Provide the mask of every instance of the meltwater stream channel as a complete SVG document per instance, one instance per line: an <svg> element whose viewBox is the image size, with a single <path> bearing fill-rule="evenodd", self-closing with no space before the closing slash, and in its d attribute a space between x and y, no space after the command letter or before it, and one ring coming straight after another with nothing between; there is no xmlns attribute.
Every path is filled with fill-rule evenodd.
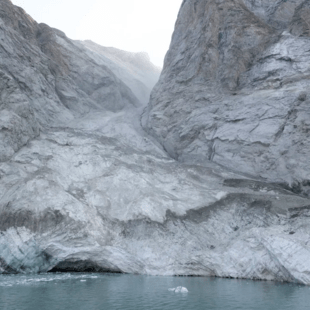
<svg viewBox="0 0 310 310"><path fill-rule="evenodd" d="M65 274L17 275L0 276L0 310L7 310L76 310L80 309L91 310L119 310L123 309L130 310L192 310L234 309L243 310L266 310L287 309L291 310L310 309L310 288L302 285L267 282L258 282L246 280L233 280L213 278L185 277L153 277L136 275L67 273ZM188 289L189 293L176 293L168 289L183 285Z"/></svg>

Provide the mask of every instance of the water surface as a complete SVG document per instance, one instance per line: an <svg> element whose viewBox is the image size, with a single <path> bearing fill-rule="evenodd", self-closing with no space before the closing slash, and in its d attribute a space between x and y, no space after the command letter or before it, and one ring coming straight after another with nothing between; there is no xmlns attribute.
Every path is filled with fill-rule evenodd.
<svg viewBox="0 0 310 310"><path fill-rule="evenodd" d="M102 309L107 310L120 309L133 310L183 310L207 310L219 309L240 310L287 310L310 309L310 288L305 286L270 282L258 282L243 280L233 280L213 278L177 277L154 277L134 275L106 274L87 274L70 273L66 274L51 274L26 276L20 275L0 276L0 310L58 310L62 309L71 310L81 309L90 310L97 310ZM189 292L185 294L172 292L167 289L182 286L187 288Z"/></svg>

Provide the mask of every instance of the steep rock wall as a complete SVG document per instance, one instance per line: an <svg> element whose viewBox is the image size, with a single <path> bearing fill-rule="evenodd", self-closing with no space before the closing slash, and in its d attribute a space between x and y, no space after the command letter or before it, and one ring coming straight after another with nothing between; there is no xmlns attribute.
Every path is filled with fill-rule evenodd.
<svg viewBox="0 0 310 310"><path fill-rule="evenodd" d="M143 119L144 128L158 139L172 157L180 161L203 164L212 161L239 172L271 181L294 184L307 193L310 176L308 161L310 151L309 129L310 123L309 97L310 51L308 1L261 1L235 0L231 1L185 0L182 4L171 43L160 79L152 93L148 109Z"/></svg>
<svg viewBox="0 0 310 310"><path fill-rule="evenodd" d="M218 147L209 146L212 156L201 165L189 165L175 161L140 126L141 107L130 89L110 71L121 69L120 62L114 63L112 70L108 69L100 55L91 51L78 42L72 42L61 32L44 25L38 25L20 9L15 7L8 1L1 1L0 64L0 136L0 273L29 273L55 271L99 271L125 272L155 275L198 275L287 281L310 284L310 232L309 199L295 188L293 192L288 186L256 180L232 172L213 162L218 155ZM217 135L227 135L228 140L235 127L246 142L249 129L242 122L252 126L258 114L265 113L261 121L277 119L279 102L285 119L287 106L272 98L281 95L267 86L277 81L256 79L256 75L280 64L290 63L286 56L273 51L268 66L261 66L255 61L256 51L267 52L275 42L294 47L303 60L306 44L296 45L295 36L273 36L274 26L261 20L248 10L244 3L235 8L231 2L212 2L196 1L196 7L189 1L183 3L181 15L193 17L211 9L212 27L225 27L223 37L208 32L206 37L195 38L196 32L190 29L198 20L185 19L182 35L190 34L188 39L199 42L202 46L187 46L176 34L173 39L180 41L166 58L173 60L173 50L184 51L175 61L176 72L169 72L167 64L157 90L166 106L164 111L159 104L151 119L162 127L151 127L155 136L157 131L171 138L169 130L184 123L179 149L193 142L198 160L206 146L197 140L196 129L214 116L220 126ZM222 45L230 52L220 55L214 47L203 55L215 62L205 65L199 54L205 49L205 39L210 47L226 36L238 41L238 45ZM287 92L291 99L298 95L295 109L290 114L292 120L307 103L307 93ZM148 62L136 64L134 59L119 76L130 78L128 68L143 67L148 71ZM187 49L192 51L199 65L187 67L192 58L187 55ZM171 154L176 154L171 139L162 142ZM289 26L303 33L306 29L303 23L295 22ZM236 16L241 19L238 25L241 37L231 29ZM268 108L263 109L257 102L258 98L264 103L269 93ZM301 62L295 82L307 67ZM250 90L247 96L237 90L241 86ZM203 19L197 25L198 31L206 29ZM254 40L250 44L242 37L246 34ZM258 126L262 139L266 139L266 133ZM254 81L261 92L252 91ZM294 68L287 67L286 75L293 73ZM244 54L237 50L240 43L244 47ZM294 22L299 12L291 12ZM229 58L237 62L236 67L229 63ZM223 140L222 148L232 146ZM168 94L160 91L163 86L167 87ZM104 50L103 54L111 53L113 49ZM179 84L175 84L175 76L180 78ZM233 105L230 98L239 98ZM126 53L120 56L123 64ZM206 114L206 106L213 114ZM210 127L210 136L216 128ZM220 22L225 16L227 24ZM287 118L288 129L292 121ZM202 11L206 2L208 10ZM257 143L257 150L264 145ZM301 37L301 43L308 37ZM152 72L145 72L147 78Z"/></svg>

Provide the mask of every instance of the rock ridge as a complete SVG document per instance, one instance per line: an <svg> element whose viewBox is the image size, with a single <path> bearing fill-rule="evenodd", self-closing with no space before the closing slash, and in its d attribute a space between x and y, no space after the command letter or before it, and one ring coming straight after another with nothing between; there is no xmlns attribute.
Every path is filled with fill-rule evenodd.
<svg viewBox="0 0 310 310"><path fill-rule="evenodd" d="M143 52L137 53L133 53L121 50L111 47L103 47L89 40L84 41L80 41L80 44L87 48L93 53L92 56L110 68L117 77L118 77L128 85L140 101L142 103L146 105L149 100L151 90L158 81L161 70L161 68L155 66L151 62L148 54Z"/></svg>
<svg viewBox="0 0 310 310"><path fill-rule="evenodd" d="M68 39L64 33L45 24L38 24L21 8L15 6L8 0L0 2L1 38L0 42L1 64L0 70L2 87L0 108L1 112L0 135L0 161L8 160L15 152L34 138L38 136L40 128L64 124L69 121L92 110L101 110L118 111L129 106L140 107L141 103L130 88L111 71L107 65L98 62L88 54L88 49ZM14 129L10 127L10 123L14 124ZM151 91L147 86L144 91Z"/></svg>

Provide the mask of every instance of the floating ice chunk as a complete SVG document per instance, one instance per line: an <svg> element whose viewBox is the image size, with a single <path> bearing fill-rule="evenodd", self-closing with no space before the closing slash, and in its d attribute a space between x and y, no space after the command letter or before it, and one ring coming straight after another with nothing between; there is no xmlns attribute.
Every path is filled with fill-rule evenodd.
<svg viewBox="0 0 310 310"><path fill-rule="evenodd" d="M188 292L187 288L179 286L179 287L176 288L175 293L188 293Z"/></svg>
<svg viewBox="0 0 310 310"><path fill-rule="evenodd" d="M80 282L86 282L86 280L80 280Z"/></svg>
<svg viewBox="0 0 310 310"><path fill-rule="evenodd" d="M176 287L178 288L171 288L167 289L170 291L174 291L176 293L188 293L188 292L187 288L180 286Z"/></svg>

